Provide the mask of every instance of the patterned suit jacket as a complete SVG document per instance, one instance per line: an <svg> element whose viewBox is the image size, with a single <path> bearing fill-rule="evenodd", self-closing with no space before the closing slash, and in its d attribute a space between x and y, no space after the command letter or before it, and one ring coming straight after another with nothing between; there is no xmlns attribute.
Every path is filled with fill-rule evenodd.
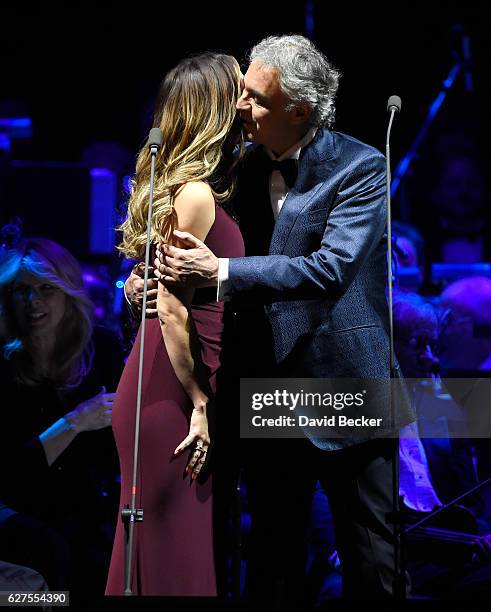
<svg viewBox="0 0 491 612"><path fill-rule="evenodd" d="M272 215L268 186L268 171L264 169L264 149L260 146L250 146L242 163L236 207L248 257L231 259L229 263L229 275L232 291L262 304L271 329L274 359L282 376L299 377L389 379L388 307L386 297L386 227L385 158L379 151L349 136L333 131L319 130L314 139L300 154L296 184L291 188L275 223ZM353 440L314 440L315 445L328 450L352 444ZM389 405L386 397L379 400L378 414L388 416Z"/></svg>

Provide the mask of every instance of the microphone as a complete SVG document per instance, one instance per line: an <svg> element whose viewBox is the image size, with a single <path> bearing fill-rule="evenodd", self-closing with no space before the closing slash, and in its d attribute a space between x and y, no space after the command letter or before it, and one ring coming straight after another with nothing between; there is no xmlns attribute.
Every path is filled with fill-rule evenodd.
<svg viewBox="0 0 491 612"><path fill-rule="evenodd" d="M147 141L147 145L150 149L151 153L156 153L161 147L163 143L163 134L161 128L152 128L149 133L148 139Z"/></svg>
<svg viewBox="0 0 491 612"><path fill-rule="evenodd" d="M393 95L389 97L387 104L387 111L392 112L390 111L400 112L402 103L400 97L396 95Z"/></svg>

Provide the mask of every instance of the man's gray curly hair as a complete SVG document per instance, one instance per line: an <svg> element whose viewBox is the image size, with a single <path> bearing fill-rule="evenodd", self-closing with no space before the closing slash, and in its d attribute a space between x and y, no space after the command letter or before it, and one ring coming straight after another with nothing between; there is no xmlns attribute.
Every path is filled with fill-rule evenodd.
<svg viewBox="0 0 491 612"><path fill-rule="evenodd" d="M324 55L313 44L310 40L300 35L285 35L281 36L269 36L253 47L249 54L249 62L256 61L265 67L277 69L281 88L291 101L287 107L288 111L298 103L307 102L311 109L310 123L314 126L321 127L329 127L333 124L335 113L335 106L334 101L341 73L333 67Z"/></svg>

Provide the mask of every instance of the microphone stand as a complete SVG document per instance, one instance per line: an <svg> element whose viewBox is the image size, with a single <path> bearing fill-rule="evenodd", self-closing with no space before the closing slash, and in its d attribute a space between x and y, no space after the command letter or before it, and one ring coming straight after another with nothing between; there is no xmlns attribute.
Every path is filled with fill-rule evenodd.
<svg viewBox="0 0 491 612"><path fill-rule="evenodd" d="M150 254L152 210L153 206L153 195L156 155L162 144L163 138L162 131L158 128L151 128L147 144L149 148L151 157L151 167L149 201L147 223L147 236L145 258L143 304L142 305L139 361L134 443L133 470L132 476L131 499L130 505L125 505L121 512L121 517L125 531L125 573L124 580L125 586L124 595L129 596L134 595L131 588L132 576L132 557L135 522L143 522L143 509L136 507L137 477L141 406L143 363L144 352L148 273Z"/></svg>
<svg viewBox="0 0 491 612"><path fill-rule="evenodd" d="M241 486L241 471L239 471L235 485L235 492L234 507L232 516L233 549L231 563L231 598L234 603L240 601L241 589L241 569L242 547L241 523L242 519Z"/></svg>
<svg viewBox="0 0 491 612"><path fill-rule="evenodd" d="M391 113L388 126L386 140L386 188L387 210L387 249L389 330L390 385L389 390L390 412L393 426L395 427L394 387L392 381L395 377L394 327L393 322L393 282L392 259L392 230L391 207L391 179L390 156L390 133L395 113L400 111L401 101L398 96L391 96L388 101L387 110ZM393 525L394 533L393 545L394 555L394 567L393 596L396 601L404 601L406 597L406 585L404 557L402 546L402 540L404 532L403 525L403 518L399 506L399 443L396 443L392 466L392 512L387 515L386 520Z"/></svg>

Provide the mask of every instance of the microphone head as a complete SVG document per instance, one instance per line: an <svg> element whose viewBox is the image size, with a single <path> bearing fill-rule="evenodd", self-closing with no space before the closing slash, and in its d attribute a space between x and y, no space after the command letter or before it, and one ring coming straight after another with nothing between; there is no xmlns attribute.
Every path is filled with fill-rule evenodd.
<svg viewBox="0 0 491 612"><path fill-rule="evenodd" d="M162 146L163 140L163 134L160 128L152 128L149 133L148 141L147 142L147 146L152 147L157 147L158 150Z"/></svg>
<svg viewBox="0 0 491 612"><path fill-rule="evenodd" d="M387 110L390 111L393 109L397 112L400 112L402 103L400 97L396 95L392 95L388 100L387 106Z"/></svg>

